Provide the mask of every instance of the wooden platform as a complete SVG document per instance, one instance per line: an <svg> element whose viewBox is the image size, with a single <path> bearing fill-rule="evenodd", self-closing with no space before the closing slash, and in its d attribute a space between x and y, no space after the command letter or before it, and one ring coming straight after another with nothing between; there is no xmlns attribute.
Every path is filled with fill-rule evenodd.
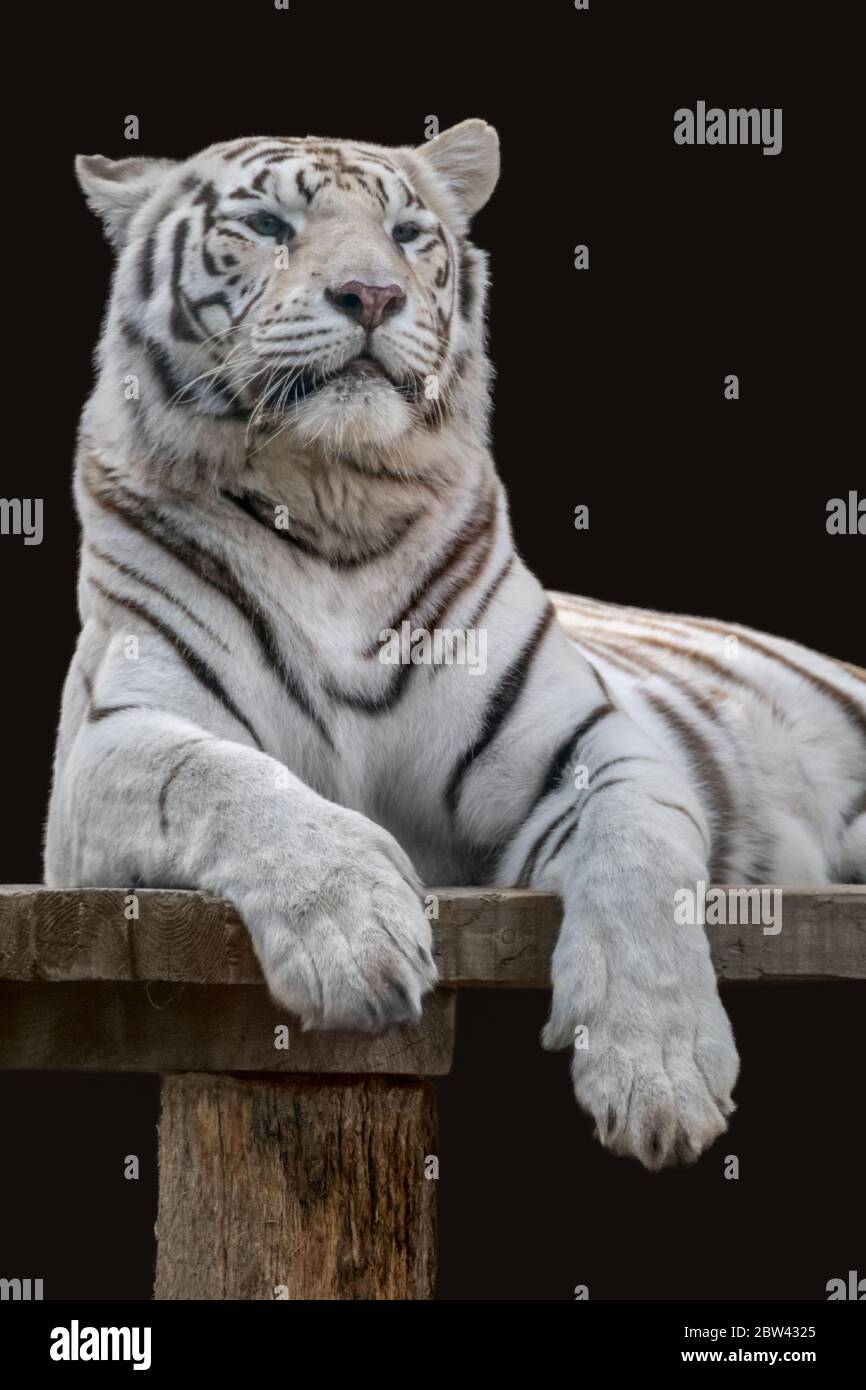
<svg viewBox="0 0 866 1390"><path fill-rule="evenodd" d="M442 986L427 1003L421 1023L372 1038L343 1033L304 1033L268 996L247 932L229 903L206 894L173 890L49 890L39 886L0 886L0 1068L160 1072L163 1076L156 1298L430 1298L435 1278L436 1096L427 1078L449 1071L454 1039L456 991L466 987L546 988L561 914L557 897L528 890L431 889L428 899ZM784 889L781 931L770 934L759 925L708 926L713 958L722 984L866 980L866 887Z"/></svg>
<svg viewBox="0 0 866 1390"><path fill-rule="evenodd" d="M262 978L248 935L230 903L196 891L137 889L138 921L125 916L128 890L98 888L58 890L26 886L0 886L0 979L24 981L162 981L215 985L261 984ZM443 888L428 890L439 915L431 924L442 984L452 987L548 988L550 960L560 922L560 905L557 896L532 890ZM760 926L725 925L707 928L715 964L722 982L866 978L866 886L835 886L819 888L793 887L783 891L783 926L777 935L766 934Z"/></svg>

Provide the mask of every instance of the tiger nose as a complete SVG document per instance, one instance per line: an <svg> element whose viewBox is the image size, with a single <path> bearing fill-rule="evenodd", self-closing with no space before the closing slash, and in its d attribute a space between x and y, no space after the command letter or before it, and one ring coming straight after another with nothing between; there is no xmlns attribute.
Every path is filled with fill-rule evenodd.
<svg viewBox="0 0 866 1390"><path fill-rule="evenodd" d="M358 281L348 281L335 290L327 290L327 297L334 306L369 330L376 328L387 317L397 314L406 304L406 295L396 283L386 286L371 286Z"/></svg>

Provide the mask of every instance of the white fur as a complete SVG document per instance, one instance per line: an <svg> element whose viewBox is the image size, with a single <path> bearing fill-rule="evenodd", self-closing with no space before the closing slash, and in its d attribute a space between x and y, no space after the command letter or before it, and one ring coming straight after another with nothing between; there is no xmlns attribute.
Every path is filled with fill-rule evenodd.
<svg viewBox="0 0 866 1390"><path fill-rule="evenodd" d="M508 717L466 774L452 811L446 793L455 763L478 736L489 701L543 613L547 596L517 557L479 618L478 602L513 553L506 504L487 446L488 369L483 346L484 257L464 241L467 220L493 190L497 139L483 122L468 122L416 151L340 144L342 164L380 170L388 207L349 177L307 199L298 194L298 170L315 179L317 145L270 166L223 144L179 165L82 161L79 175L118 248L118 269L100 354L100 377L83 417L75 488L84 531L80 587L82 634L66 683L45 849L49 884L189 885L231 897L247 924L273 994L309 1027L377 1028L417 1015L435 976L418 884L489 878L512 883L554 820L581 812L579 832L537 862L530 881L562 894L565 919L553 963L553 1003L544 1043L566 1048L585 1024L590 1047L574 1050L574 1087L606 1144L651 1166L695 1158L725 1127L739 1062L702 929L674 925L674 892L709 876L710 854L726 827L680 740L649 698L661 695L710 745L735 793L725 866L730 882L760 871L773 883L865 872L863 819L845 822L866 778L865 744L837 703L792 670L743 644L728 683L688 655L720 636L695 624L557 595L560 619L544 635ZM476 679L458 666L414 669L401 699L380 715L352 706L346 692L375 698L394 674L370 650L460 533L468 538L452 574L432 584L430 602L450 629L482 622L488 633L488 671ZM337 376L308 399L255 413L273 350L283 372L345 365L365 343L361 328L332 306L325 289L353 281L405 287L407 305L371 333L372 348L396 380L410 370L439 378L445 408L437 421L384 377ZM208 226L189 179L219 206L264 169L260 182L297 226L286 269L275 270L272 248L218 220ZM533 806L539 782L561 743L605 698L599 675L616 706L575 749L590 786L576 791L571 775ZM182 557L200 550L252 600L328 737L289 692L247 607ZM212 341L180 341L168 330L173 303L202 301L227 278L207 270L202 246L213 263L235 254L239 282L197 316ZM241 489L286 510L299 535L316 540L319 557L281 541L222 494ZM425 257L393 241L406 183L426 205L415 212L422 229L442 228L440 246ZM791 644L761 640L864 705L861 676ZM162 346L188 392L168 401L147 339ZM186 662L167 628L203 659L232 702L228 708ZM253 414L252 424L227 417L211 383L219 373ZM592 774L614 758L622 781L593 796ZM460 254L475 281L469 316L460 313ZM154 515L182 550L161 544L148 529ZM685 684L718 707L718 717L692 705ZM141 294L148 237L151 241L152 292ZM140 401L124 399L123 379L139 377ZM174 248L187 225L179 292ZM378 554L353 569L339 563L365 550ZM660 637L682 650L660 656Z"/></svg>

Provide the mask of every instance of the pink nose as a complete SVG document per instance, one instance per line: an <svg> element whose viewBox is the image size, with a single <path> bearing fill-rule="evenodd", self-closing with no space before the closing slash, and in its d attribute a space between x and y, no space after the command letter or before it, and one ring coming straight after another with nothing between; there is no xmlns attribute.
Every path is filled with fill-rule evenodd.
<svg viewBox="0 0 866 1390"><path fill-rule="evenodd" d="M406 304L406 296L400 287L394 284L382 287L368 285L358 281L349 281L335 290L327 290L327 297L335 307L359 323L369 331L380 325L385 318L397 314Z"/></svg>

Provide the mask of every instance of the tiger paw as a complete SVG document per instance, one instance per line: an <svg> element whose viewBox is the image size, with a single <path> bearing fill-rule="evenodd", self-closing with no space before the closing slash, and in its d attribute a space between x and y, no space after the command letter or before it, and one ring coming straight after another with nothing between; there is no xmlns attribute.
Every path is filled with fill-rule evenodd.
<svg viewBox="0 0 866 1390"><path fill-rule="evenodd" d="M340 809L332 816L327 835L317 836L318 855L306 862L287 867L283 884L234 896L239 910L249 929L273 999L300 1018L303 1029L348 1030L372 1033L420 1019L423 996L435 986L437 975L431 952L431 930L419 898L419 885L410 861L390 834L353 812Z"/></svg>
<svg viewBox="0 0 866 1390"><path fill-rule="evenodd" d="M573 1047L571 1071L577 1102L593 1117L598 1140L617 1155L636 1157L649 1169L694 1162L725 1130L734 1106L731 1095L740 1065L730 1024L719 999L709 959L685 960L678 980L669 969L661 970L647 951L637 970L634 947L628 961L611 961L597 943L582 941L582 949L572 955L571 969L554 969L554 1002L541 1039L547 1048Z"/></svg>

